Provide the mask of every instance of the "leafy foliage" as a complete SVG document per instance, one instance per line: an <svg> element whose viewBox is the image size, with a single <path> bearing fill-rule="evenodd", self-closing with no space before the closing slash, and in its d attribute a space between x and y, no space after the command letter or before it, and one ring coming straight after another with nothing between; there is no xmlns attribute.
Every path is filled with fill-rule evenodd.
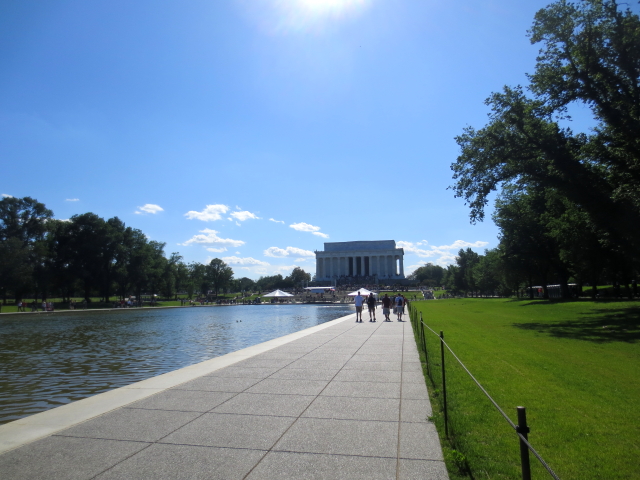
<svg viewBox="0 0 640 480"><path fill-rule="evenodd" d="M605 270L617 281L628 281L637 274L640 261L640 62L640 18L628 9L621 8L615 0L584 0L578 4L560 0L539 11L529 33L532 43L542 43L535 71L530 77L529 95L522 87L505 87L501 93L493 93L486 102L491 109L488 125L478 130L468 126L456 140L462 152L452 167L455 195L464 199L470 207L471 222L483 221L491 192L499 192L494 219L501 230L501 255L510 276L519 273L521 280L534 277L543 285L552 280L564 285L571 276L595 283ZM596 126L591 133L576 133L560 124L569 118L569 107L576 102L586 104L591 110ZM468 290L470 278L463 266L455 288Z"/></svg>

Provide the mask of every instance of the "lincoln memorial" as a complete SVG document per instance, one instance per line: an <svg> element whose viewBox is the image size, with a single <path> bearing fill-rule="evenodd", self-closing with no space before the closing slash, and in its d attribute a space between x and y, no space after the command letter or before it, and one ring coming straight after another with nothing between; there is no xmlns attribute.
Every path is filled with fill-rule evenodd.
<svg viewBox="0 0 640 480"><path fill-rule="evenodd" d="M315 251L316 257L316 281L331 281L341 279L367 278L368 280L389 279L401 280L405 278L403 260L404 252L402 248L396 248L395 240L383 240L379 241L324 242L324 251Z"/></svg>

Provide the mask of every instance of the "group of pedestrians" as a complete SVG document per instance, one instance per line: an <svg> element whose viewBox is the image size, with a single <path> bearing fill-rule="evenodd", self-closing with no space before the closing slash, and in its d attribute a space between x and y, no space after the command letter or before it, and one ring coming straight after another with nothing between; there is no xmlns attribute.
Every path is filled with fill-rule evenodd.
<svg viewBox="0 0 640 480"><path fill-rule="evenodd" d="M25 307L30 306L32 312L38 312L38 304L34 301L29 304L20 300L17 303L17 312L26 312ZM41 306L43 312L50 311L54 311L55 307L53 302L42 301Z"/></svg>
<svg viewBox="0 0 640 480"><path fill-rule="evenodd" d="M381 300L382 304L382 312L385 318L385 321L391 321L390 317L392 303L394 307L394 313L397 314L397 320L402 322L402 316L404 313L407 302L406 298L399 294L394 298L389 297L386 293ZM356 316L356 323L360 323L363 322L362 315L363 308L365 303L367 304L370 320L370 322L376 322L376 316L377 300L372 292L365 298L358 292L355 298Z"/></svg>

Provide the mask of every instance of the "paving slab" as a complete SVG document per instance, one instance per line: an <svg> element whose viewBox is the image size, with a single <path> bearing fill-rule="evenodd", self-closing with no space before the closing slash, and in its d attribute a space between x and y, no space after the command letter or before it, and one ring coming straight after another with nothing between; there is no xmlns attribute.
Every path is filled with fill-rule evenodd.
<svg viewBox="0 0 640 480"><path fill-rule="evenodd" d="M147 442L157 441L170 433L197 418L200 414L196 412L172 411L127 408L125 407L106 414L60 432L59 435L74 437L93 438L117 440L129 440Z"/></svg>
<svg viewBox="0 0 640 480"><path fill-rule="evenodd" d="M91 478L149 446L149 443L137 442L51 436L29 444L28 448L19 448L0 455L0 478L15 480L82 480Z"/></svg>
<svg viewBox="0 0 640 480"><path fill-rule="evenodd" d="M438 461L416 460L400 459L398 462L398 480L423 480L427 479L432 480L448 480L449 478L446 468L443 462Z"/></svg>
<svg viewBox="0 0 640 480"><path fill-rule="evenodd" d="M240 393L212 410L213 413L229 413L253 415L262 415L285 416L296 417L300 416L316 397L312 395L297 395L275 394L251 393Z"/></svg>
<svg viewBox="0 0 640 480"><path fill-rule="evenodd" d="M283 452L270 452L251 473L246 480L275 480L290 479L313 480L387 480L396 478L396 460L392 458L365 457L338 455L314 454Z"/></svg>
<svg viewBox="0 0 640 480"><path fill-rule="evenodd" d="M376 457L385 457L396 458L398 441L398 422L388 422L357 420L344 420L309 418L299 418L272 449L276 451L334 454Z"/></svg>
<svg viewBox="0 0 640 480"><path fill-rule="evenodd" d="M125 460L102 474L97 476L95 480L121 480L144 479L163 480L188 479L217 480L242 479L267 452L263 450L256 450L177 445L155 444L140 453Z"/></svg>
<svg viewBox="0 0 640 480"><path fill-rule="evenodd" d="M391 383L381 382L345 382L333 381L322 391L322 395L333 396L364 397L387 398L400 398L401 390L401 384L395 382Z"/></svg>
<svg viewBox="0 0 640 480"><path fill-rule="evenodd" d="M248 415L212 413L206 413L163 438L161 443L182 444L253 449L260 449L267 450L274 444L295 421L295 417L283 417L260 415Z"/></svg>
<svg viewBox="0 0 640 480"><path fill-rule="evenodd" d="M170 390L174 391L180 390L193 391L224 392L242 392L263 380L259 377L233 377L211 376L204 376L197 379L188 381Z"/></svg>
<svg viewBox="0 0 640 480"><path fill-rule="evenodd" d="M437 432L429 420L431 409L410 322L355 322L355 314L337 320L100 395L0 427L0 473L0 478L25 479L205 479L448 479Z"/></svg>
<svg viewBox="0 0 640 480"><path fill-rule="evenodd" d="M208 411L232 397L235 393L225 392L213 392L197 390L182 390L173 388L156 394L152 396L131 404L126 408L135 408L157 410L171 410L203 413Z"/></svg>
<svg viewBox="0 0 640 480"><path fill-rule="evenodd" d="M401 413L400 422L428 422L428 418L432 415L432 411L430 403L428 399L409 399L403 398L401 406Z"/></svg>
<svg viewBox="0 0 640 480"><path fill-rule="evenodd" d="M330 419L358 420L386 421L390 422L397 421L400 408L400 400L396 398L373 398L351 397L318 396L304 413L302 417L308 417Z"/></svg>

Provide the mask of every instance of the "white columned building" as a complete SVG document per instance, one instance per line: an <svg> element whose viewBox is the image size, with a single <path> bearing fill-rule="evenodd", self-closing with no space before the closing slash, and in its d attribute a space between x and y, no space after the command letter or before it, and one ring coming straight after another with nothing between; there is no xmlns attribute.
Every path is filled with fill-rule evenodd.
<svg viewBox="0 0 640 480"><path fill-rule="evenodd" d="M316 251L316 281L336 281L341 278L376 277L378 281L391 280L401 280L405 278L403 261L404 253L403 248L397 248L394 240L376 241L330 242L324 242L324 251Z"/></svg>

